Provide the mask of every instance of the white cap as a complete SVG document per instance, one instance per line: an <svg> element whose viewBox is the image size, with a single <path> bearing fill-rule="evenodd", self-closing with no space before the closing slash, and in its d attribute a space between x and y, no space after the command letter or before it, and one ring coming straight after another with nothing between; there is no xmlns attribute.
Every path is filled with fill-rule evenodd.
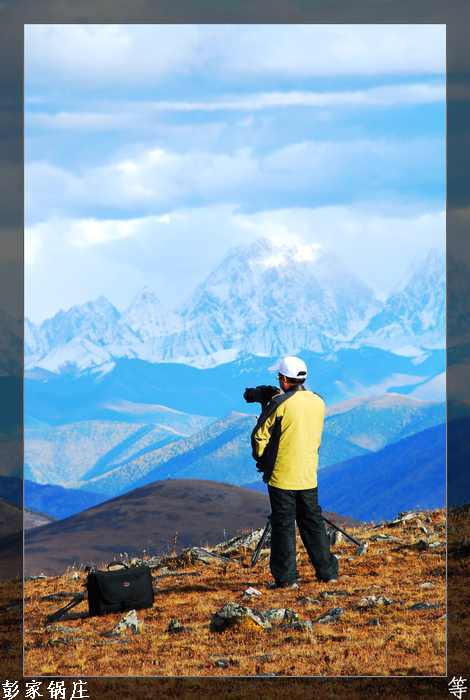
<svg viewBox="0 0 470 700"><path fill-rule="evenodd" d="M278 372L288 378L297 379L305 379L307 376L307 367L305 363L301 358L294 356L286 356L281 359L277 367Z"/></svg>

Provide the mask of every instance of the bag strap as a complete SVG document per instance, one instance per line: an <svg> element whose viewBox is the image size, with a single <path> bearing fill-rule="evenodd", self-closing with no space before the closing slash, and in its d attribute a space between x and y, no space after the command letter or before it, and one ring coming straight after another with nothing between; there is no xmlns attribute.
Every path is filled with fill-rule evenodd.
<svg viewBox="0 0 470 700"><path fill-rule="evenodd" d="M47 616L47 622L53 622L62 618L65 614L67 612L71 609L76 606L85 599L86 593L83 592L78 594L67 604L55 612Z"/></svg>

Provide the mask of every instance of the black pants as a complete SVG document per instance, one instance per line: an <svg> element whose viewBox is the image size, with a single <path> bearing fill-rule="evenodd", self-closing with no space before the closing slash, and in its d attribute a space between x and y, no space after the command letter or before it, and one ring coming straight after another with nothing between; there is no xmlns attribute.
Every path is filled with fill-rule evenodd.
<svg viewBox="0 0 470 700"><path fill-rule="evenodd" d="M278 584L291 583L297 579L295 524L297 522L301 538L315 571L318 580L325 581L338 576L338 561L330 551L330 545L324 522L321 516L321 509L318 503L317 488L304 490L285 490L268 485L272 513L271 518L272 529L270 567L272 575Z"/></svg>

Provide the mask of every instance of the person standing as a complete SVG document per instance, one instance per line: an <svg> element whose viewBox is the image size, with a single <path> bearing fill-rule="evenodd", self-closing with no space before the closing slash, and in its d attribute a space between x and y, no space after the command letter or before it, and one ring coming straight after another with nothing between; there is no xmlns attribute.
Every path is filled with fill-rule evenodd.
<svg viewBox="0 0 470 700"><path fill-rule="evenodd" d="M296 551L295 523L297 522L301 538L319 581L336 581L338 576L338 558L330 552L330 543L321 514L321 508L318 502L317 482L318 451L320 446L324 420L325 406L323 399L317 394L306 389L304 385L307 375L307 366L301 358L293 356L285 356L278 365L278 379L282 393L276 394L260 416L251 436L253 456L267 484L271 506L271 545L270 568L274 580L269 587L274 588L297 588Z"/></svg>

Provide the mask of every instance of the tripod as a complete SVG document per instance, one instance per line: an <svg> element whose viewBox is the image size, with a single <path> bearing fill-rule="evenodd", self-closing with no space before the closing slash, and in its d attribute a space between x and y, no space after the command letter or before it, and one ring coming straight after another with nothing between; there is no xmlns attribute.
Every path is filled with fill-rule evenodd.
<svg viewBox="0 0 470 700"><path fill-rule="evenodd" d="M253 553L251 560L251 567L255 566L258 560L265 543L271 531L271 516L269 516L266 525L259 541ZM322 519L329 525L336 530L340 532L357 546L356 554L360 555L364 554L367 548L367 543L362 543L350 535L343 529L332 522L322 515Z"/></svg>

